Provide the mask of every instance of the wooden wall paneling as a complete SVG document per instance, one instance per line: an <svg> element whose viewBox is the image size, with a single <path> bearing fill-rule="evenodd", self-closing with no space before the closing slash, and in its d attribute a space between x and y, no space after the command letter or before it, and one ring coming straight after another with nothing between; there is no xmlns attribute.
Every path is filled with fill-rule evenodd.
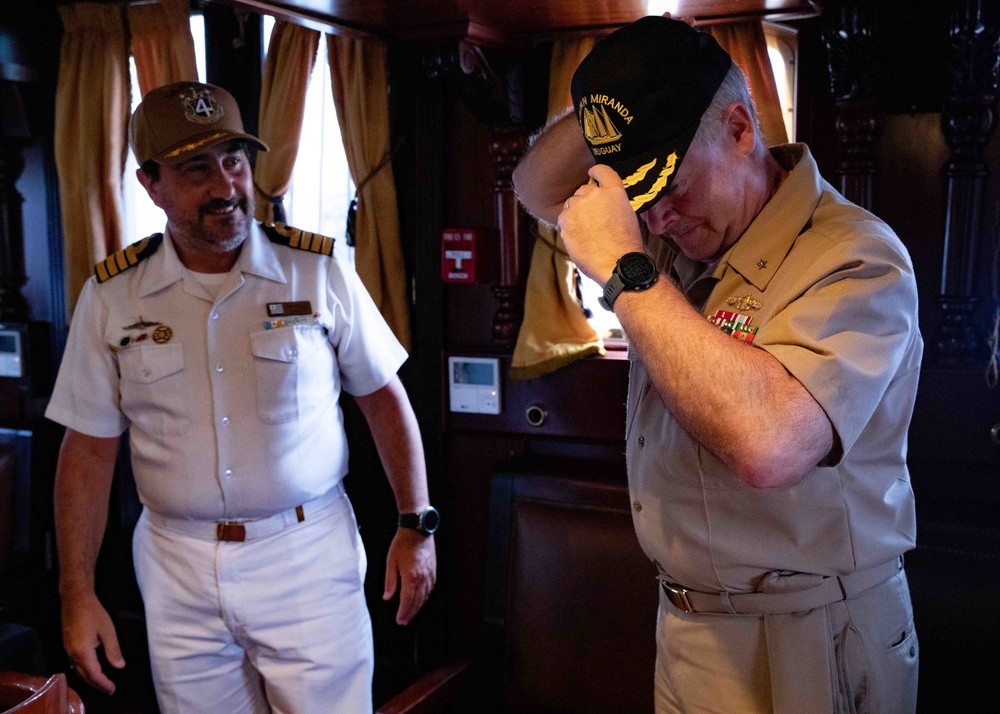
<svg viewBox="0 0 1000 714"><path fill-rule="evenodd" d="M909 436L909 463L917 510L917 548L905 556L921 650L921 665L918 710L930 714L946 711L965 712L986 711L995 699L989 679L981 677L972 663L989 656L1000 633L1000 618L994 605L1000 596L1000 527L995 516L1000 510L1000 446L990 432L1000 421L1000 404L995 391L986 387L981 372L958 369L924 369Z"/></svg>

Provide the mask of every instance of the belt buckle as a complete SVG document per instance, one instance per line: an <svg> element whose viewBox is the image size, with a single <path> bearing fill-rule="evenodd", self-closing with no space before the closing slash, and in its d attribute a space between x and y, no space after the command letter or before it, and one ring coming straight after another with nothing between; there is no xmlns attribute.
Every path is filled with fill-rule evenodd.
<svg viewBox="0 0 1000 714"><path fill-rule="evenodd" d="M244 542L246 537L246 531L245 526L242 522L234 521L218 521L216 529L216 536L218 541L231 542Z"/></svg>
<svg viewBox="0 0 1000 714"><path fill-rule="evenodd" d="M662 580L661 582L668 599L674 606L686 613L692 613L694 610L688 597L688 590L682 587L673 585Z"/></svg>

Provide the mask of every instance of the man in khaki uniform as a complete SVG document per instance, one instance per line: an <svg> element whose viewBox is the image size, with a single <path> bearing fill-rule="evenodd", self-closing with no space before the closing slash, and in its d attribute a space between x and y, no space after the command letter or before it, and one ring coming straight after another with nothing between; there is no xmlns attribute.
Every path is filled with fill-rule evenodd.
<svg viewBox="0 0 1000 714"><path fill-rule="evenodd" d="M662 712L914 712L919 652L901 554L914 546L916 518L904 453L922 354L913 268L905 247L881 220L845 200L820 175L805 145L764 147L744 75L712 38L674 20L648 16L600 41L573 79L574 111L539 135L513 177L520 199L537 217L558 224L570 255L584 273L606 286L601 304L617 314L629 339L632 365L628 403L627 454L634 523L641 545L655 565L662 585L657 631L656 705Z"/></svg>

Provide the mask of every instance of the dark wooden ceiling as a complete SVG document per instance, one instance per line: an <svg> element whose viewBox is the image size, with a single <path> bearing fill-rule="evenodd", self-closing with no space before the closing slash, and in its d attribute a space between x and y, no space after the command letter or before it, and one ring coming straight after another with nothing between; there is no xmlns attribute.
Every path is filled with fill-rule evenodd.
<svg viewBox="0 0 1000 714"><path fill-rule="evenodd" d="M612 28L628 23L644 15L676 6L675 16L693 16L699 24L737 17L751 17L777 20L816 14L810 0L663 0L651 2L644 0L223 0L259 11L327 29L353 30L416 43L468 38L484 44L519 44L572 34Z"/></svg>

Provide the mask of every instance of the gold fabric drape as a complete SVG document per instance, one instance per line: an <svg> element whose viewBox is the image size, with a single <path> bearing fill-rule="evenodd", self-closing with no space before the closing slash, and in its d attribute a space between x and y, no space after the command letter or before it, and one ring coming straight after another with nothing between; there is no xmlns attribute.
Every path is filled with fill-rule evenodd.
<svg viewBox="0 0 1000 714"><path fill-rule="evenodd" d="M128 6L128 19L140 92L143 96L152 89L179 81L194 81L198 79L193 38L190 31L189 9L188 0L159 0L158 3Z"/></svg>
<svg viewBox="0 0 1000 714"><path fill-rule="evenodd" d="M288 191L298 151L305 109L305 99L311 74L316 60L320 32L277 19L272 30L262 81L259 116L259 137L271 150L259 154L254 174L254 180L257 193L256 218L266 222L285 219L274 214L274 204L271 199L284 196Z"/></svg>
<svg viewBox="0 0 1000 714"><path fill-rule="evenodd" d="M355 263L358 274L388 324L404 347L410 348L410 329L405 266L402 253L397 203L391 157L385 46L380 41L329 34L327 38L333 94L349 168L356 183L360 186L357 211Z"/></svg>
<svg viewBox="0 0 1000 714"><path fill-rule="evenodd" d="M558 230L539 222L526 284L524 315L513 354L510 372L511 379L532 379L546 374L589 355L604 353L603 343L589 322L577 297L575 267L567 255ZM550 68L548 120L560 116L571 104L570 85L573 73L596 42L593 38L569 41L558 41L553 44Z"/></svg>
<svg viewBox="0 0 1000 714"><path fill-rule="evenodd" d="M130 106L128 56L120 7L86 3L58 7L65 28L61 44L59 75L56 93L54 153L59 180L68 307L72 310L83 284L93 273L93 265L122 247L122 178L126 153L126 130Z"/></svg>
<svg viewBox="0 0 1000 714"><path fill-rule="evenodd" d="M767 146L787 143L788 139L780 105L778 92L768 54L765 36L760 22L742 22L737 23L713 25L708 28L709 32L740 66L746 74L760 121L762 133Z"/></svg>

